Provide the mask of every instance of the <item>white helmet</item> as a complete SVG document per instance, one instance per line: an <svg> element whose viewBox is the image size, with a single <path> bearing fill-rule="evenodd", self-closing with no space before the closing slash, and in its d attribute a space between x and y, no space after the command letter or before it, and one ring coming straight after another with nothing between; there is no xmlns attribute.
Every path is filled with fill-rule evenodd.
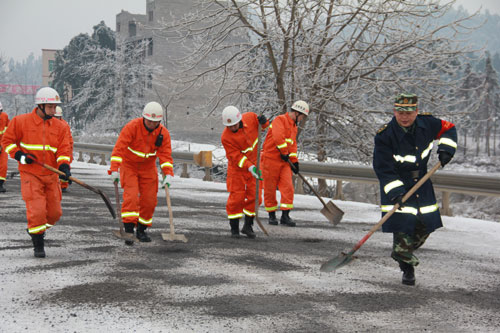
<svg viewBox="0 0 500 333"><path fill-rule="evenodd" d="M228 106L224 108L222 113L223 125L228 126L232 126L240 122L242 118L242 116L239 110L234 106Z"/></svg>
<svg viewBox="0 0 500 333"><path fill-rule="evenodd" d="M309 106L305 101L299 100L295 102L294 102L291 108L291 109L301 113L307 116L309 115Z"/></svg>
<svg viewBox="0 0 500 333"><path fill-rule="evenodd" d="M145 106L143 110L142 115L145 119L152 121L161 121L163 118L163 109L161 105L159 103L155 102L150 102L145 105Z"/></svg>
<svg viewBox="0 0 500 333"><path fill-rule="evenodd" d="M4 110L3 109L2 103L0 101L0 111Z"/></svg>
<svg viewBox="0 0 500 333"><path fill-rule="evenodd" d="M36 93L35 100L35 104L39 105L42 104L60 104L61 102L59 95L55 89L48 87L43 87Z"/></svg>
<svg viewBox="0 0 500 333"><path fill-rule="evenodd" d="M62 117L62 108L59 106L57 106L56 109L54 116L57 117Z"/></svg>

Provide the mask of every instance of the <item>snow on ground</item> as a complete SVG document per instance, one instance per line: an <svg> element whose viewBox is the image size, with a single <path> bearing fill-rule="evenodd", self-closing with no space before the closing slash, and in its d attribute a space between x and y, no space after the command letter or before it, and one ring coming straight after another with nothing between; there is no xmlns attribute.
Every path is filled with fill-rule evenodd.
<svg viewBox="0 0 500 333"><path fill-rule="evenodd" d="M230 239L225 207L227 197L226 184L175 177L171 188L176 233L187 235L188 244L174 244L162 241L159 233L169 231L164 191L160 190L151 235L154 242L127 247L111 235L111 230L117 229L117 221L111 219L100 198L74 184L63 198L64 215L59 224L48 232L45 259L33 259L31 243L25 232L24 205L19 194L19 178L7 181L7 196L0 197L0 215L3 231L0 235L0 332L38 331L43 332L119 332L256 332L373 332L420 331L443 332L494 332L500 330L500 285L498 281L500 258L500 223L460 217L443 217L445 227L433 233L417 254L422 261L417 270L417 284L414 288L401 285L401 273L390 256L392 235L376 232L356 254L359 258L334 273L320 273L320 264L353 247L381 217L377 205L333 200L345 213L342 223L333 228L320 213L321 203L313 196L296 195L292 215L298 223L296 228L268 225L265 211L261 207L260 216L271 236L267 237L254 225L258 239ZM106 166L73 162L73 175L89 184L99 186L114 200Z"/></svg>

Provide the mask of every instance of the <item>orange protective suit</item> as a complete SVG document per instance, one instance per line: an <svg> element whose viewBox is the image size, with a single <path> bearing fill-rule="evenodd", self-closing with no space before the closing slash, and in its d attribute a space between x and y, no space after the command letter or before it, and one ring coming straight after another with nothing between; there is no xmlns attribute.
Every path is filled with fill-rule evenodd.
<svg viewBox="0 0 500 333"><path fill-rule="evenodd" d="M8 154L3 151L1 144L0 145L0 182L1 180L5 181L7 172ZM9 119L8 116L5 112L1 111L0 112L0 144L2 139L3 135L7 129L9 123Z"/></svg>
<svg viewBox="0 0 500 333"><path fill-rule="evenodd" d="M55 118L44 120L36 114L36 107L32 113L20 115L13 118L3 136L1 143L4 150L13 158L18 150L31 154L39 162L58 168L61 164L70 162L70 144L63 124ZM54 225L62 215L61 202L61 192L58 180L58 175L40 165L33 163L31 164L19 164L18 168L20 172L22 197L26 204L28 225L28 233L33 234L40 234Z"/></svg>
<svg viewBox="0 0 500 333"><path fill-rule="evenodd" d="M142 118L136 118L127 123L122 130L116 143L111 156L111 165L109 173L120 170L120 185L124 189L121 215L123 223L139 223L149 228L152 224L152 219L157 202L158 182L158 175L156 165L157 157L160 161L160 166L164 174L174 175L170 135L167 129L161 124L151 132L146 129ZM162 145L157 147L155 143L160 132L163 136Z"/></svg>
<svg viewBox="0 0 500 333"><path fill-rule="evenodd" d="M255 196L256 180L248 170L249 166L256 165L257 155L258 133L258 123L257 114L250 112L242 114L242 128L239 128L237 132L233 133L230 129L226 127L221 136L221 140L226 152L226 156L228 160L228 165L226 185L229 195L226 207L227 214L229 219L237 219L242 218L244 214L248 216L255 216ZM261 127L265 128L269 125L269 121Z"/></svg>
<svg viewBox="0 0 500 333"><path fill-rule="evenodd" d="M288 112L275 118L272 122L264 142L262 162L263 166L263 173L264 203L266 211L271 212L278 210L278 204L276 198L276 189L278 188L281 194L281 200L279 208L282 210L291 210L293 207L294 189L292 179L292 171L289 163L282 160L279 154L289 155L289 160L293 163L298 161L297 156L297 145L296 141L297 131L297 127L294 120L291 119Z"/></svg>
<svg viewBox="0 0 500 333"><path fill-rule="evenodd" d="M71 148L70 157L70 161L69 165L73 160L73 151L74 141L71 133L71 129L69 125L65 120L61 118L60 121L65 125ZM62 189L68 188L69 184L69 182L65 180L60 179L60 185Z"/></svg>

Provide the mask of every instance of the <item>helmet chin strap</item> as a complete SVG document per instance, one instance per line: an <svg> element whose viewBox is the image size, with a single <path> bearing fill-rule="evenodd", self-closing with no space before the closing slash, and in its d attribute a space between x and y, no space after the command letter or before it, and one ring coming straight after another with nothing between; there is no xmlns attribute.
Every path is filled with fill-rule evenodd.
<svg viewBox="0 0 500 333"><path fill-rule="evenodd" d="M39 103L38 108L41 110L44 115L44 119L47 120L51 119L54 116L47 115L45 111L45 104L40 104Z"/></svg>

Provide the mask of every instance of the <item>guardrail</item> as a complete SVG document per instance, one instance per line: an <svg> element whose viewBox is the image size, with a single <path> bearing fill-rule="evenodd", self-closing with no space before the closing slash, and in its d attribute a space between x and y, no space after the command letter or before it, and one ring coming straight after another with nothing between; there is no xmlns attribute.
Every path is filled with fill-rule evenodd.
<svg viewBox="0 0 500 333"><path fill-rule="evenodd" d="M205 168L205 175L202 180L208 181L212 181L211 171L212 163L212 152L208 151L196 152L198 153L179 151L172 151L172 157L177 164L183 164L183 170L180 177L189 178L189 174L187 170L187 164L193 164ZM84 162L83 155L85 153L89 154L90 158L88 162L97 164L94 157L99 156L100 165L107 165L107 161L110 161L110 156L114 146L113 145L101 144L81 143L75 142L73 148L79 153L77 161Z"/></svg>
<svg viewBox="0 0 500 333"><path fill-rule="evenodd" d="M431 178L436 190L443 192L442 205L441 212L445 215L452 215L449 205L449 199L450 193L460 193L472 195L500 196L500 177L494 176L488 176L457 173L445 171L438 171ZM337 184L334 199L343 199L342 190L342 182L346 181L373 184L378 184L378 180L371 166L340 164L329 164L317 162L301 161L300 165L301 173L305 176L323 179L332 179L337 181ZM183 163L183 172L180 177L189 177L187 170L187 164L194 164L205 168L205 175L204 180L212 180L211 172L212 162L212 156L211 152L202 152L196 153L173 151L172 156L176 164ZM90 163L97 163L93 158L96 154L101 156L101 164L106 164L113 148L113 145L78 143L74 143L74 150L79 152L79 161L83 161L83 152L90 154Z"/></svg>

